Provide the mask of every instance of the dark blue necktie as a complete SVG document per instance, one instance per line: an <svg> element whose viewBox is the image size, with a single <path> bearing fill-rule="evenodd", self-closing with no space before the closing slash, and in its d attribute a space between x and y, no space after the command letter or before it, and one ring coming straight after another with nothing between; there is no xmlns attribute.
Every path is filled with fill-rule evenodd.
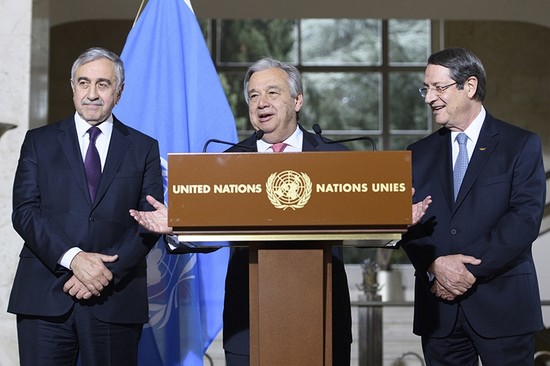
<svg viewBox="0 0 550 366"><path fill-rule="evenodd" d="M101 163L99 153L96 147L95 142L101 131L98 127L92 126L88 131L90 140L88 148L86 154L84 162L88 185L89 192L92 202L94 202L101 178Z"/></svg>
<svg viewBox="0 0 550 366"><path fill-rule="evenodd" d="M468 155L466 143L468 138L465 133L459 133L456 138L459 145L459 151L457 159L455 165L453 173L454 183L454 196L455 202L458 195L462 181L468 166Z"/></svg>

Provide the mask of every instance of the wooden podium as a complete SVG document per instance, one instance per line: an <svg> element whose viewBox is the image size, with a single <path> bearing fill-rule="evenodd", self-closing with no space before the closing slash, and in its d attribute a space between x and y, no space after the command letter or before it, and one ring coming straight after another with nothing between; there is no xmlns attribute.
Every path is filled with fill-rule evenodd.
<svg viewBox="0 0 550 366"><path fill-rule="evenodd" d="M250 298L250 349L251 365L332 366L332 245L341 245L343 240L363 240L379 245L380 241L398 240L412 220L411 199L411 157L409 151L375 152L310 152L275 154L247 153L197 154L170 154L168 158L168 223L180 237L180 241L195 242L201 247L209 247L220 241L247 243L249 248Z"/></svg>

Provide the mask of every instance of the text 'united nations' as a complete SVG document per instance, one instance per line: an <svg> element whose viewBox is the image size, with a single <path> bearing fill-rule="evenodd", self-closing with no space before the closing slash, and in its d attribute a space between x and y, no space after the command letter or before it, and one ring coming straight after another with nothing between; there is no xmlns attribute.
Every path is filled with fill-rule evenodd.
<svg viewBox="0 0 550 366"><path fill-rule="evenodd" d="M406 192L406 183L394 183L323 183L315 184L315 193L363 193L368 192L381 193ZM196 184L178 185L172 185L172 194L235 194L262 193L264 189L261 184L218 184L212 185Z"/></svg>

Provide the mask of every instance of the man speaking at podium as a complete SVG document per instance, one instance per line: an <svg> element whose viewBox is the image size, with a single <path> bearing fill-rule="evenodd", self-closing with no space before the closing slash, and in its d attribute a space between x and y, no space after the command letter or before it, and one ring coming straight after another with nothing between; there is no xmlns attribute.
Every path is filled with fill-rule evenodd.
<svg viewBox="0 0 550 366"><path fill-rule="evenodd" d="M340 151L348 149L344 146L307 131L298 124L299 113L303 104L303 92L301 76L298 70L292 65L269 58L265 58L258 61L249 68L244 78L244 94L249 107L249 118L256 132L248 138L228 149L227 152L258 152L262 153L316 151ZM248 248L232 247L226 278L225 292L223 338L227 366L248 366L250 362L249 307L249 271ZM350 365L350 352L352 339L350 299L341 246L333 246L332 281L333 338L332 343L333 365L341 366ZM172 230L167 224L167 210L165 206L152 198L147 198L157 211L145 212L131 210L130 214L143 226L149 230L164 234L171 234ZM430 202L428 197L413 207L413 221L418 221L425 211ZM172 249L172 253L182 253L190 251L185 247Z"/></svg>
<svg viewBox="0 0 550 366"><path fill-rule="evenodd" d="M298 123L299 113L303 104L303 92L301 76L298 70L292 65L269 58L265 58L258 61L249 68L245 76L244 85L244 94L249 107L249 118L256 132L248 138L227 150L227 152L259 152L264 153L314 151L335 151L348 150L345 146L335 143L305 130ZM227 366L248 366L250 362L249 311L249 281L248 248L232 247L226 278L223 323L223 340ZM352 339L350 299L341 246L334 246L333 251L332 277L333 311L333 365L350 365L350 351ZM171 234L173 229L167 226L167 208L161 203L148 196L149 201L157 211L145 212L130 210L131 215L143 226L149 230L164 234ZM186 248L170 248L173 253L188 252Z"/></svg>
<svg viewBox="0 0 550 366"><path fill-rule="evenodd" d="M345 146L335 143L327 144L317 135L304 130L298 123L299 113L303 104L303 92L300 72L292 65L268 58L264 58L252 65L247 71L244 81L244 95L249 107L249 117L252 125L256 131L264 131L260 140L257 133L226 151L230 152L247 152L254 151L266 153L277 152L326 151L348 150ZM223 331L224 347L228 366L249 365L249 313L242 310L249 307L248 270L248 248L232 248L226 280L226 294L224 308L224 326ZM346 274L344 268L342 246L333 246L332 280L333 338L333 365L350 365L350 347L352 342L350 301Z"/></svg>

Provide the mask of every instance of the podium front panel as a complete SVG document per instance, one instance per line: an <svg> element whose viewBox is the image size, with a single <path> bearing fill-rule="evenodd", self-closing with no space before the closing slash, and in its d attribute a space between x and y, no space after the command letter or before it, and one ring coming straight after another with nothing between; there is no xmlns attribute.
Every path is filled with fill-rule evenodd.
<svg viewBox="0 0 550 366"><path fill-rule="evenodd" d="M267 153L241 153L169 154L168 199L168 222L176 233L201 234L277 233L283 235L297 232L306 233L403 232L411 221L411 157L409 151L371 152L362 151L335 152Z"/></svg>

